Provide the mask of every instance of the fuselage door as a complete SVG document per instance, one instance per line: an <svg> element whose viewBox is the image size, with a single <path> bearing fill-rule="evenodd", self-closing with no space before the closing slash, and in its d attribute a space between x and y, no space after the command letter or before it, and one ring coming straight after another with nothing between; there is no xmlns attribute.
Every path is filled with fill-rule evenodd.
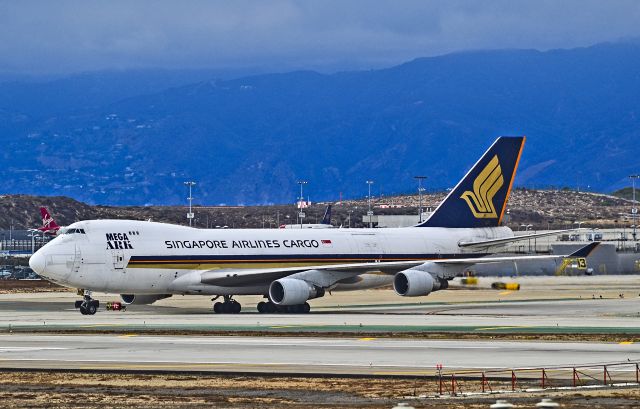
<svg viewBox="0 0 640 409"><path fill-rule="evenodd" d="M75 247L74 256L73 260L72 271L73 274L77 274L79 272L81 261L82 263L82 258L80 248L78 244L76 242Z"/></svg>
<svg viewBox="0 0 640 409"><path fill-rule="evenodd" d="M125 266L125 258L123 250L112 250L113 263L114 269L119 270L123 270Z"/></svg>
<svg viewBox="0 0 640 409"><path fill-rule="evenodd" d="M376 233L366 232L361 233L352 233L352 237L357 245L358 253L362 256L366 255L370 257L369 261L380 260L385 252L385 248L381 245L380 240Z"/></svg>

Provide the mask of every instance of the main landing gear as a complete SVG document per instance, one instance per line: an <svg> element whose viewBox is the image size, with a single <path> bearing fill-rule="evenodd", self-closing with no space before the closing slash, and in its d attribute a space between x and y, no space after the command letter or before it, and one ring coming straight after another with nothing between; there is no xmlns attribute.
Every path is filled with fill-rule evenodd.
<svg viewBox="0 0 640 409"><path fill-rule="evenodd" d="M279 305L275 304L270 301L266 302L262 301L257 304L257 309L259 313L287 313L302 314L310 312L310 306L306 301L304 304L290 305Z"/></svg>
<svg viewBox="0 0 640 409"><path fill-rule="evenodd" d="M91 291L85 290L83 292L83 300L77 300L75 303L75 308L80 310L82 315L94 315L99 307L99 301L91 298Z"/></svg>
<svg viewBox="0 0 640 409"><path fill-rule="evenodd" d="M240 313L241 309L241 304L235 300L232 299L232 296L228 295L224 296L224 302L215 302L213 306L214 312L220 314L235 314ZM218 297L211 300L215 301Z"/></svg>

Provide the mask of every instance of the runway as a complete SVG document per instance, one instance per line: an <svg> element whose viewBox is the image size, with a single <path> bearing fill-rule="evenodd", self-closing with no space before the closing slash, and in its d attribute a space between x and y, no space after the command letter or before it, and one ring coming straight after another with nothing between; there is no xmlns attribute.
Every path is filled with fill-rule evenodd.
<svg viewBox="0 0 640 409"><path fill-rule="evenodd" d="M447 291L416 299L403 299L386 290L331 294L312 302L311 314L258 314L254 308L260 297L238 297L243 306L241 314L227 315L213 314L208 297L178 296L150 305L132 305L124 312L99 311L95 316L84 316L72 307L77 295L70 292L26 294L0 294L0 368L138 371L194 371L243 373L365 375L434 375L437 363L455 371L498 368L566 366L640 360L640 289L636 278L601 277L590 281L544 278L527 281L528 291L506 292L466 289ZM103 302L118 300L116 295L95 294Z"/></svg>
<svg viewBox="0 0 640 409"><path fill-rule="evenodd" d="M424 340L360 338L237 337L167 336L57 335L14 334L0 336L0 366L4 368L157 370L180 371L202 371L248 373L252 372L290 374L429 375L435 375L436 364L442 364L447 371L498 368L585 365L640 360L640 344L551 342Z"/></svg>
<svg viewBox="0 0 640 409"><path fill-rule="evenodd" d="M416 333L423 332L528 333L585 333L628 334L631 340L640 335L640 298L576 299L490 300L486 301L416 302L392 303L379 297L374 303L343 306L339 304L321 306L304 315L286 314L263 315L249 308L237 315L214 314L207 306L210 302L204 297L181 297L169 300L159 305L136 305L128 307L126 312L99 311L95 316L84 316L72 307L77 296L69 293L50 294L26 294L0 295L0 330L67 331L111 330L120 332L160 330L164 332L179 331L320 332L332 333L339 332L373 333L394 332ZM115 296L103 296L101 300L116 300ZM379 292L374 292L368 296L377 296Z"/></svg>

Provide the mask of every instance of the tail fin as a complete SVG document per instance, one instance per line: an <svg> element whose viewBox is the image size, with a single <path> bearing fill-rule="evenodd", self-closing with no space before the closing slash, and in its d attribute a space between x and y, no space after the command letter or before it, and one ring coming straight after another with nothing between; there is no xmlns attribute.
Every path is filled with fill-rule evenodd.
<svg viewBox="0 0 640 409"><path fill-rule="evenodd" d="M512 186L518 164L525 141L525 136L519 137L499 137L480 159L455 187L427 220L417 227L446 227L457 228L492 227L500 225Z"/></svg>
<svg viewBox="0 0 640 409"><path fill-rule="evenodd" d="M40 207L40 211L42 218L42 226L39 230L48 231L55 231L59 229L60 228L55 221L51 216L48 211L45 207Z"/></svg>
<svg viewBox="0 0 640 409"><path fill-rule="evenodd" d="M322 224L330 225L331 223L331 212L332 206L333 205L329 204L326 209L323 217L321 223Z"/></svg>

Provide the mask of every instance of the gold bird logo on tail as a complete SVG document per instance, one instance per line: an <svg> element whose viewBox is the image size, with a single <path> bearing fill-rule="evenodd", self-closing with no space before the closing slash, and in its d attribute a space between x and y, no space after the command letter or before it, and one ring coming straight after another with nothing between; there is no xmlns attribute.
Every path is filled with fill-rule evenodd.
<svg viewBox="0 0 640 409"><path fill-rule="evenodd" d="M465 191L461 196L467 203L475 218L497 218L498 216L493 201L495 195L504 183L503 175L497 155L495 155L475 179L473 185L473 191Z"/></svg>

